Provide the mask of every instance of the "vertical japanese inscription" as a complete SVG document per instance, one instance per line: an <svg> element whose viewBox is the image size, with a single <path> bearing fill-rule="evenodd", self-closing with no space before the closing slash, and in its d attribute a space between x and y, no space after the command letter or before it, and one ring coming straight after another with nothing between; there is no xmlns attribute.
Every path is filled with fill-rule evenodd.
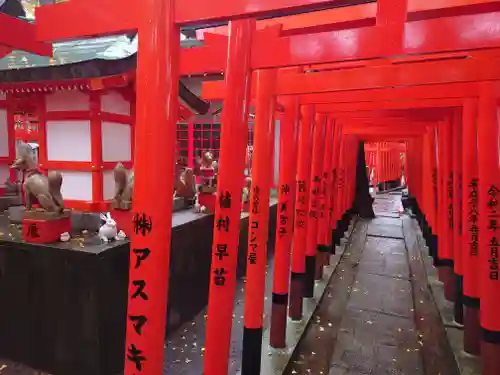
<svg viewBox="0 0 500 375"><path fill-rule="evenodd" d="M328 186L329 178L329 174L328 172L324 172L322 177L320 189L320 195L319 199L320 203L320 210L319 214L320 218L324 218L325 214L326 202L326 198Z"/></svg>
<svg viewBox="0 0 500 375"><path fill-rule="evenodd" d="M310 218L317 220L318 218L318 211L320 198L321 182L321 176L317 175L313 177L311 195L311 201L309 213Z"/></svg>
<svg viewBox="0 0 500 375"><path fill-rule="evenodd" d="M296 218L296 228L305 228L305 224L306 210L304 210L304 206L306 202L306 196L307 186L305 180L297 180L297 188L298 194L297 199Z"/></svg>
<svg viewBox="0 0 500 375"><path fill-rule="evenodd" d="M499 263L498 265L499 258L498 249L500 245L498 239L496 235L498 216L498 196L499 190L495 185L491 185L488 191L488 201L487 205L488 209L488 229L489 255L489 280L499 281Z"/></svg>
<svg viewBox="0 0 500 375"><path fill-rule="evenodd" d="M333 173L332 176L331 187L332 191L331 198L332 199L337 195L332 192L335 192L335 188L337 183L337 172L336 168L331 172ZM332 200L332 204L330 204L329 215L331 220L333 217L334 205Z"/></svg>
<svg viewBox="0 0 500 375"><path fill-rule="evenodd" d="M127 348L127 360L133 363L138 372L142 372L147 361L147 353L133 342ZM153 228L152 218L148 215L144 213L140 214L136 213L133 220L134 227L134 231L137 235L146 236L150 234ZM139 299L146 302L150 300L147 291L147 281L142 279L138 279L131 277L131 292L130 299L135 300ZM132 263L135 271L140 269L148 259L153 252L148 248L133 248L132 253L135 257L135 262ZM129 315L128 318L131 323L137 336L141 336L148 322L148 316L139 313L135 315Z"/></svg>
<svg viewBox="0 0 500 375"><path fill-rule="evenodd" d="M27 236L30 238L40 238L40 236L37 225L35 224L30 224L28 227L28 231Z"/></svg>
<svg viewBox="0 0 500 375"><path fill-rule="evenodd" d="M257 234L256 232L259 228L259 223L258 219L254 219L251 223L249 247L248 256L249 265L253 265L257 264L257 250L258 252ZM260 189L257 185L252 188L252 213L257 215L260 211Z"/></svg>
<svg viewBox="0 0 500 375"><path fill-rule="evenodd" d="M214 271L212 276L214 281L214 285L219 286L224 286L228 272L224 267L217 267ZM222 191L218 198L219 206L221 210L227 210L231 209L232 203L232 197L230 191ZM229 249L227 243L216 243L215 246L215 252L214 257L219 261L223 261L225 257L229 257ZM219 232L229 232L230 225L230 221L229 216L225 215L222 213L216 221L216 227Z"/></svg>
<svg viewBox="0 0 500 375"><path fill-rule="evenodd" d="M448 207L447 214L448 212L448 217L449 229L452 230L454 229L454 210L453 206L454 190L453 192L454 186L453 188L454 182L454 174L450 173L448 177L447 184Z"/></svg>
<svg viewBox="0 0 500 375"><path fill-rule="evenodd" d="M287 226L289 221L289 217L288 208L289 198L291 190L289 184L284 184L280 186L280 196L279 213L278 234L281 239L288 234Z"/></svg>
<svg viewBox="0 0 500 375"><path fill-rule="evenodd" d="M470 256L478 256L478 246L479 236L478 217L479 216L478 209L478 179L472 179L469 185L468 204L468 229L470 241L469 244L469 248Z"/></svg>

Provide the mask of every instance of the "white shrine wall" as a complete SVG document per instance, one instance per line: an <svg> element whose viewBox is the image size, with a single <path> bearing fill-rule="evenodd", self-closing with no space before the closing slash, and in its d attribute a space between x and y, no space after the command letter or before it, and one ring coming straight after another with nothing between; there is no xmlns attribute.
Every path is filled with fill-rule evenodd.
<svg viewBox="0 0 500 375"><path fill-rule="evenodd" d="M11 177L15 177L15 173L9 168L15 158L14 122L13 112L9 108L7 95L0 92L0 186Z"/></svg>
<svg viewBox="0 0 500 375"><path fill-rule="evenodd" d="M9 150L9 138L7 116L7 109L0 109L0 160L5 160L0 162L0 184L4 183L10 175L10 172L7 158L8 159L10 155Z"/></svg>
<svg viewBox="0 0 500 375"><path fill-rule="evenodd" d="M86 170L76 163L81 162L92 163L91 119L90 94L75 90L61 90L45 95L45 158L41 158L40 162L41 166L49 170L62 172L63 177L62 194L65 200L72 201L92 201L93 193L92 185L93 177L91 169Z"/></svg>
<svg viewBox="0 0 500 375"><path fill-rule="evenodd" d="M63 178L62 192L67 207L71 208L95 211L107 210L105 201L113 198L114 188L113 169L118 161L130 168L132 161L133 123L131 103L120 92L115 90L87 92L73 90L71 91L56 91L45 96L45 113L41 116L43 123L45 150L41 151L40 165L42 169L62 172Z"/></svg>
<svg viewBox="0 0 500 375"><path fill-rule="evenodd" d="M103 163L114 168L119 161L126 166L131 167L132 161L133 132L132 125L132 107L130 102L123 95L116 91L109 91L101 96L101 110L105 115L106 120L102 122L101 132L102 140L102 155ZM115 184L112 169L106 169L103 173L103 194L104 200L109 200L113 198L115 193ZM121 116L123 121L117 121Z"/></svg>

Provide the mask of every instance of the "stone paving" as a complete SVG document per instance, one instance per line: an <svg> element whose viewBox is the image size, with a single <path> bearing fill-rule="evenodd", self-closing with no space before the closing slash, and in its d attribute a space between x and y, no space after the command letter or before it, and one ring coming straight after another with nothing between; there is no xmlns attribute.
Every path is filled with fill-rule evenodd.
<svg viewBox="0 0 500 375"><path fill-rule="evenodd" d="M455 361L446 339L446 333L440 322L440 317L429 290L415 282L415 259L408 248L403 222L411 219L400 214L401 196L394 194L377 196L374 206L377 218L370 221L360 221L355 228L356 234L340 263L328 286L327 295L318 308L309 329L303 338L284 374L345 375L456 375L456 365L450 364ZM446 366L432 366L440 361ZM423 261L419 268L423 270Z"/></svg>

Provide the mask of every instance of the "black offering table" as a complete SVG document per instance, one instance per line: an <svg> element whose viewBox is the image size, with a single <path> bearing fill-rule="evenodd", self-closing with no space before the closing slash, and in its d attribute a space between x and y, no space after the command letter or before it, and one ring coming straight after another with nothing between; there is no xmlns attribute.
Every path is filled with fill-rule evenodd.
<svg viewBox="0 0 500 375"><path fill-rule="evenodd" d="M0 318L0 358L6 358L55 375L116 375L122 371L124 350L129 260L129 241L121 241L103 245L95 235L85 236L67 243L59 243L51 245L39 245L23 243L18 227L9 225L5 215L0 214ZM196 214L190 211L173 213L173 222L168 321L167 334L191 319L207 305L208 297L213 221L213 216ZM241 226L238 273L242 276L246 260L248 221L247 217L242 219ZM276 205L271 208L270 233L275 234Z"/></svg>

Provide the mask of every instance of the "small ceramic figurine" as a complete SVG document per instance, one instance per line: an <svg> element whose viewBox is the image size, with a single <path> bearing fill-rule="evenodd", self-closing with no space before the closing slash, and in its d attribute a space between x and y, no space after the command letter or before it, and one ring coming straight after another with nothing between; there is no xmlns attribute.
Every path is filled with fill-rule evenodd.
<svg viewBox="0 0 500 375"><path fill-rule="evenodd" d="M246 164L245 170L245 174L246 176L250 176L251 174L253 158L253 146L249 145L247 147L246 153L246 157L245 166Z"/></svg>
<svg viewBox="0 0 500 375"><path fill-rule="evenodd" d="M251 178L247 177L245 180L245 185L243 189L242 197L242 201L244 204L250 202L250 200L251 184L252 182Z"/></svg>
<svg viewBox="0 0 500 375"><path fill-rule="evenodd" d="M60 235L60 241L62 242L66 242L70 241L71 237L71 235L67 232L65 232Z"/></svg>
<svg viewBox="0 0 500 375"><path fill-rule="evenodd" d="M216 184L216 178L218 167L218 165L214 158L213 154L210 152L204 152L201 159L199 162L198 170L198 174L200 178L200 185L205 188L211 189L215 188Z"/></svg>
<svg viewBox="0 0 500 375"><path fill-rule="evenodd" d="M127 237L126 233L122 230L120 230L116 238L116 240L125 240Z"/></svg>
<svg viewBox="0 0 500 375"><path fill-rule="evenodd" d="M101 219L105 222L104 225L101 226L99 230L99 238L105 243L106 243L113 239L118 240L118 234L117 225L114 219L113 220L109 211L106 215L102 214L100 215Z"/></svg>
<svg viewBox="0 0 500 375"><path fill-rule="evenodd" d="M41 173L37 166L32 148L27 143L20 143L17 148L17 158L14 162L11 167L25 173L23 188L23 192L27 209L31 211L33 203L38 202L43 209L49 212L62 213L64 209L64 201L61 193L62 179L61 173L57 172L49 172L48 177Z"/></svg>

